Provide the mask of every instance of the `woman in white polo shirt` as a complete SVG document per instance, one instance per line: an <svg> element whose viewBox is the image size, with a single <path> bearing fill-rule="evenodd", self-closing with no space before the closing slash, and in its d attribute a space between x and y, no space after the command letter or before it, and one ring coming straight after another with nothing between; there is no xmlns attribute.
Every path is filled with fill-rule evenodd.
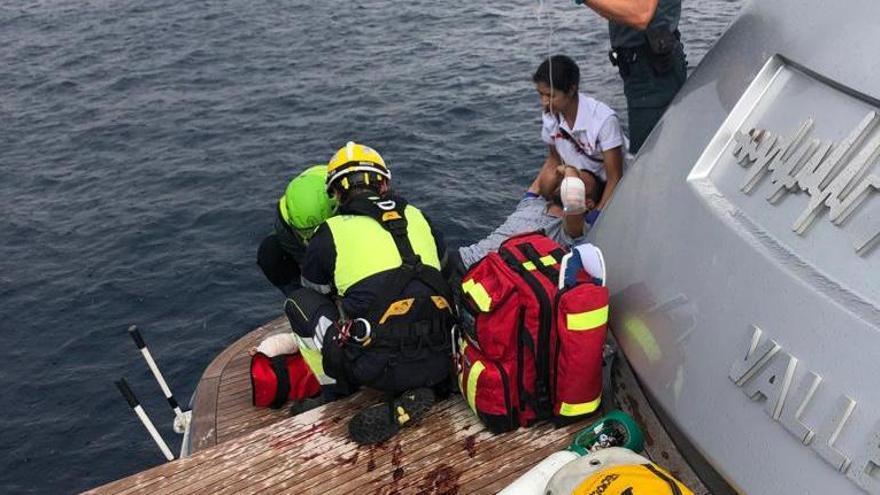
<svg viewBox="0 0 880 495"><path fill-rule="evenodd" d="M540 96L543 111L542 128L542 138L548 145L548 155L537 178L540 194L549 200L555 195L564 176L579 177L583 180L587 199L586 203L588 222L592 222L609 200L623 173L624 148L627 144L616 113L602 102L579 92L580 69L572 59L564 55L555 55L544 61L533 75L533 81ZM567 166L573 170L566 171Z"/></svg>
<svg viewBox="0 0 880 495"><path fill-rule="evenodd" d="M557 55L542 63L533 77L544 108L542 137L549 145L549 154L541 171L518 204L514 212L497 228L485 238L468 246L462 246L456 252L464 268L468 267L491 251L495 251L504 240L519 233L541 230L560 244L571 247L582 242L586 224L592 224L609 199L622 174L624 148L627 144L616 115L611 109L602 103L578 92L579 70L574 61L565 56Z"/></svg>

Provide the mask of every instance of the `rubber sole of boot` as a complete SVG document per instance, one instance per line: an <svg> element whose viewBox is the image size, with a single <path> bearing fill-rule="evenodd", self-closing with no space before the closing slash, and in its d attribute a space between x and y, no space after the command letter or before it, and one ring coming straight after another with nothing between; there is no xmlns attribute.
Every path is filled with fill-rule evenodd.
<svg viewBox="0 0 880 495"><path fill-rule="evenodd" d="M385 403L376 404L365 409L356 414L349 423L349 432L353 440L359 444L366 445L384 442L394 436L400 428L413 423L425 415L434 403L435 399L433 391L427 388L420 388L405 392L393 401L393 411L389 412L389 405Z"/></svg>
<svg viewBox="0 0 880 495"><path fill-rule="evenodd" d="M290 415L293 416L303 413L321 406L327 403L327 399L320 395L316 397L303 399L295 401L290 408Z"/></svg>

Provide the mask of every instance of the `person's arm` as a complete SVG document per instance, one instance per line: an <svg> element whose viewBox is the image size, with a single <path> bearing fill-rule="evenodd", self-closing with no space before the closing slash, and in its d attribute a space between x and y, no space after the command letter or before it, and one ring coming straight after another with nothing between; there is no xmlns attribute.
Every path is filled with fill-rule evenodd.
<svg viewBox="0 0 880 495"><path fill-rule="evenodd" d="M628 26L638 30L645 30L648 26L653 18L658 4L658 0L584 0L582 3L589 8L610 21Z"/></svg>
<svg viewBox="0 0 880 495"><path fill-rule="evenodd" d="M311 240L304 256L301 275L302 286L326 295L331 293L335 290L333 276L336 260L336 251L332 233L326 223L320 226Z"/></svg>
<svg viewBox="0 0 880 495"><path fill-rule="evenodd" d="M561 157L556 150L555 146L548 145L548 155L529 191L539 194L549 201L551 200L559 185L561 178L557 169L563 164Z"/></svg>
<svg viewBox="0 0 880 495"><path fill-rule="evenodd" d="M623 162L622 147L617 147L603 151L603 163L606 175L606 184L601 198L595 209L602 210L610 199L618 183L622 177L623 171Z"/></svg>

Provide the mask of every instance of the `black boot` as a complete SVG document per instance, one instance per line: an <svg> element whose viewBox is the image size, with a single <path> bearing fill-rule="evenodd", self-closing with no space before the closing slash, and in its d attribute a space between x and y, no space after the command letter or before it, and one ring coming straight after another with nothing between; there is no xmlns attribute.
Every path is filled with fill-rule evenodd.
<svg viewBox="0 0 880 495"><path fill-rule="evenodd" d="M293 403L290 409L290 415L294 416L319 407L329 402L322 394L315 397L298 400Z"/></svg>
<svg viewBox="0 0 880 495"><path fill-rule="evenodd" d="M388 440L396 434L401 427L414 423L428 412L435 400L434 392L428 388L418 388L404 392L390 403L386 402L374 405L362 410L353 417L349 424L349 431L353 440L361 445L378 443Z"/></svg>

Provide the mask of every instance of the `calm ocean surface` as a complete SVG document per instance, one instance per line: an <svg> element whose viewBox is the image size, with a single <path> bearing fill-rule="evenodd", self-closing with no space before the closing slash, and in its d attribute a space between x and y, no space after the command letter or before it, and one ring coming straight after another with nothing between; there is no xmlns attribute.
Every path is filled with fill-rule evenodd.
<svg viewBox="0 0 880 495"><path fill-rule="evenodd" d="M205 366L226 344L281 313L281 295L263 279L255 263L256 246L272 227L275 203L288 180L308 164L325 161L349 139L377 147L393 170L396 189L429 213L454 246L478 239L506 216L539 166L545 152L539 133L539 103L529 77L549 48L573 56L582 66L582 89L625 114L620 79L607 60L607 25L588 11L564 1L522 2L332 1L9 0L0 7L0 333L0 493L59 493L86 489L163 462L161 455L112 383L125 375L175 452L179 444L165 400L127 334L129 324L138 324L179 400L187 403ZM681 31L692 68L736 14L742 1L698 0L685 2Z"/></svg>

